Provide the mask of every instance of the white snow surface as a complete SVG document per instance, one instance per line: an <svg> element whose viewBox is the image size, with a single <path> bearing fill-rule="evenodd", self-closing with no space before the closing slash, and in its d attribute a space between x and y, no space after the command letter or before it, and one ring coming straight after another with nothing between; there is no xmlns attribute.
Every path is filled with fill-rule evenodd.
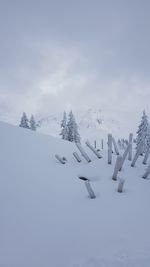
<svg viewBox="0 0 150 267"><path fill-rule="evenodd" d="M118 193L117 190L118 181L112 181L112 175L116 158L113 153L113 165L107 165L107 158L106 145L104 151L101 151L103 158L99 159L85 146L86 151L93 161L87 164L83 158L82 163L77 163L72 154L74 151L78 151L74 144L60 139L33 132L29 130L9 125L10 124L0 123L0 161L1 165L0 202L0 210L1 214L0 225L0 267L150 267L150 261L150 180L141 178L146 167L142 163L142 157L140 157L134 168L130 167L130 163L127 159L122 171L118 175L125 180L125 187L123 193ZM91 185L96 195L96 199L89 199L84 182L79 179L78 175L88 176L91 181ZM67 157L67 162L64 166L55 159L55 153Z"/></svg>

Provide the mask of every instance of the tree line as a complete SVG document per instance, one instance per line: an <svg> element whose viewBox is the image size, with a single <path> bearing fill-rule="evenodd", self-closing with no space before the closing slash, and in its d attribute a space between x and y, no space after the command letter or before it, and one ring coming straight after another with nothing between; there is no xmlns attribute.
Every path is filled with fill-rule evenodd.
<svg viewBox="0 0 150 267"><path fill-rule="evenodd" d="M61 129L60 135L62 139L67 140L71 142L80 143L80 136L78 130L78 125L77 125L75 117L71 109L67 117L66 111L64 111L63 118L60 125ZM39 126L35 119L33 115L32 114L30 119L29 120L25 112L23 112L19 126L28 129L32 129L30 130L36 131L37 127Z"/></svg>
<svg viewBox="0 0 150 267"><path fill-rule="evenodd" d="M30 129L34 131L36 131L37 126L36 123L35 119L33 115L32 114L29 120L25 112L23 112L19 126L20 127L27 128L25 129Z"/></svg>
<svg viewBox="0 0 150 267"><path fill-rule="evenodd" d="M72 111L72 109L67 116L66 110L65 112L64 110L63 117L63 118L60 124L61 130L60 135L62 139L67 140L71 142L80 143L80 135L78 131L78 126L74 115ZM136 140L135 138L134 141L136 144L136 148L137 150L142 143L142 147L141 154L145 153L147 149L150 144L150 126L147 115L146 114L144 110L143 112L141 120L141 121L138 127ZM38 124L35 119L33 115L32 114L29 120L25 112L23 112L19 126L25 128L30 129L34 131L36 131ZM119 147L123 148L126 147L128 141L124 139L119 139L118 142Z"/></svg>

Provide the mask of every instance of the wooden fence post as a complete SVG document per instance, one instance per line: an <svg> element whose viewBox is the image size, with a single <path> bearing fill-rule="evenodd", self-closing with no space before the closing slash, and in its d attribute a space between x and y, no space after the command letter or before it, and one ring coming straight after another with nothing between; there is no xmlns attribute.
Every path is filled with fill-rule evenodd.
<svg viewBox="0 0 150 267"><path fill-rule="evenodd" d="M102 138L101 140L101 149L105 148L104 147L104 143Z"/></svg>
<svg viewBox="0 0 150 267"><path fill-rule="evenodd" d="M85 143L91 150L98 158L102 158L102 157L98 151L93 147L92 146L89 142L90 141L86 141Z"/></svg>
<svg viewBox="0 0 150 267"><path fill-rule="evenodd" d="M129 138L129 144L131 144L128 156L128 160L131 161L132 159L132 145L133 135L134 134L130 133Z"/></svg>
<svg viewBox="0 0 150 267"><path fill-rule="evenodd" d="M118 155L117 157L115 166L114 171L112 178L113 180L117 180L117 175L121 165L122 161L122 156Z"/></svg>
<svg viewBox="0 0 150 267"><path fill-rule="evenodd" d="M79 150L81 154L86 160L88 163L92 161L91 160L88 156L87 154L82 147L80 143L76 143L76 145Z"/></svg>
<svg viewBox="0 0 150 267"><path fill-rule="evenodd" d="M73 152L73 155L77 161L78 162L80 163L82 161L78 154L75 152Z"/></svg>
<svg viewBox="0 0 150 267"><path fill-rule="evenodd" d="M143 161L143 164L146 164L150 153L150 144L147 148Z"/></svg>
<svg viewBox="0 0 150 267"><path fill-rule="evenodd" d="M110 134L108 134L108 164L111 164L112 162L112 135Z"/></svg>
<svg viewBox="0 0 150 267"><path fill-rule="evenodd" d="M112 136L112 143L113 143L116 155L119 155L119 153L117 145L115 140Z"/></svg>
<svg viewBox="0 0 150 267"><path fill-rule="evenodd" d="M91 186L89 181L87 180L86 179L85 184L86 188L89 194L89 197L92 199L96 198L95 194Z"/></svg>
<svg viewBox="0 0 150 267"><path fill-rule="evenodd" d="M119 171L123 170L122 169L122 167L128 154L129 153L131 144L129 144L125 150L122 157L122 163L121 163Z"/></svg>
<svg viewBox="0 0 150 267"><path fill-rule="evenodd" d="M123 188L125 181L124 179L120 179L119 182L118 186L118 190L116 190L120 193L124 192L123 191Z"/></svg>
<svg viewBox="0 0 150 267"><path fill-rule="evenodd" d="M134 167L136 162L138 158L141 153L143 146L143 142L141 142L138 149L137 150L131 164L131 167Z"/></svg>
<svg viewBox="0 0 150 267"><path fill-rule="evenodd" d="M145 179L146 179L150 173L150 164L149 164L143 176L141 177Z"/></svg>

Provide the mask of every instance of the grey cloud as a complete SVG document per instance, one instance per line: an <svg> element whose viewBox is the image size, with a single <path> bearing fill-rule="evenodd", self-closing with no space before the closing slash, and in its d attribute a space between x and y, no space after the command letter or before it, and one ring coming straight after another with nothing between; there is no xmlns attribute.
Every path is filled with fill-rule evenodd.
<svg viewBox="0 0 150 267"><path fill-rule="evenodd" d="M0 89L1 119L5 113L18 117L23 110L39 114L69 107L78 108L91 106L106 109L141 111L144 107L150 112L148 100L150 96L149 86L150 82L149 74L150 70L150 55L149 51L150 43L150 19L149 14L150 2L146 0L142 1L138 0L127 1L119 0L96 0L92 1L88 0L73 1L69 0L57 1L48 1L31 0L15 1L1 1L0 16L0 34L1 38L0 47Z"/></svg>

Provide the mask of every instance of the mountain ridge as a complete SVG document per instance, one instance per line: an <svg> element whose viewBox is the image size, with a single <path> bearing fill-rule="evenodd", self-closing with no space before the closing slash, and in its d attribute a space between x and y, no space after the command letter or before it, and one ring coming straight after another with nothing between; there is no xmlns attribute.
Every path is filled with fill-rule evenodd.
<svg viewBox="0 0 150 267"><path fill-rule="evenodd" d="M113 114L112 116L109 114L105 113L100 109L96 109L88 108L90 109L80 111L80 110L74 112L75 116L78 126L80 135L82 140L86 140L89 139L93 141L93 140L101 138L106 139L108 133L112 133L116 138L128 137L129 132L126 126L126 124L124 125L121 120L114 119ZM38 131L44 133L53 135L58 137L61 129L60 128L61 121L63 116L63 114L59 113L54 113L52 114L38 119L38 125L39 123Z"/></svg>

